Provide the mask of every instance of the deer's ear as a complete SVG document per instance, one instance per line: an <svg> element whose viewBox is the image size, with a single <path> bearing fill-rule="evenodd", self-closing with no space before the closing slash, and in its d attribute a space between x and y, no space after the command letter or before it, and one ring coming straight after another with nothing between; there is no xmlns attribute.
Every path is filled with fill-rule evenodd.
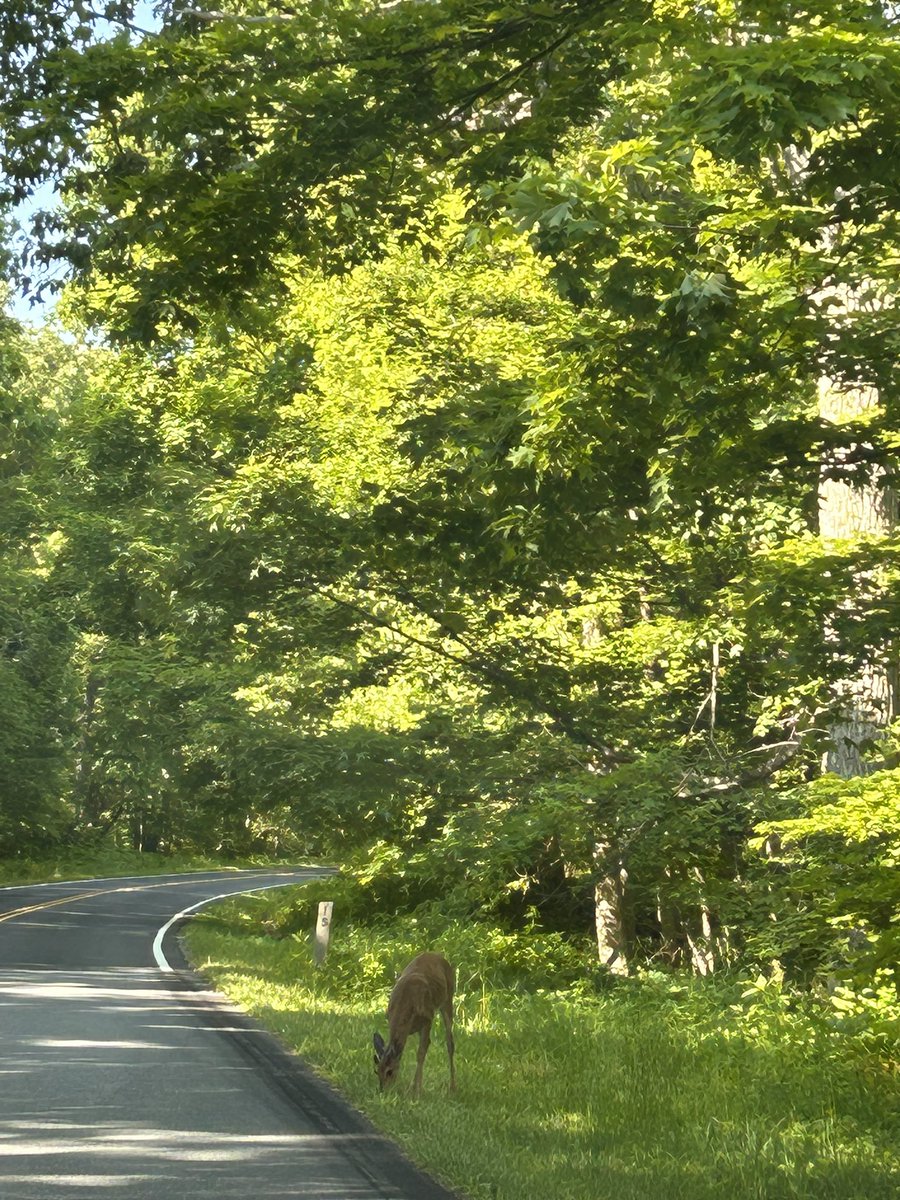
<svg viewBox="0 0 900 1200"><path fill-rule="evenodd" d="M385 1044L380 1034L376 1032L373 1037L373 1042L377 1058L379 1059L383 1057L386 1050Z"/></svg>

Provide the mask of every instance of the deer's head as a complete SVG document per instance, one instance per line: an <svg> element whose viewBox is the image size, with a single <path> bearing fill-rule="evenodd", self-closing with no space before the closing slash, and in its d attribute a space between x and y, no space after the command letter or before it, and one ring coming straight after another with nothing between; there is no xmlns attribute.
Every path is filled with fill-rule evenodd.
<svg viewBox="0 0 900 1200"><path fill-rule="evenodd" d="M379 1081L379 1090L382 1091L393 1084L397 1076L402 1050L396 1047L393 1041L386 1045L382 1037L376 1031L373 1041L375 1051L374 1062L376 1075Z"/></svg>

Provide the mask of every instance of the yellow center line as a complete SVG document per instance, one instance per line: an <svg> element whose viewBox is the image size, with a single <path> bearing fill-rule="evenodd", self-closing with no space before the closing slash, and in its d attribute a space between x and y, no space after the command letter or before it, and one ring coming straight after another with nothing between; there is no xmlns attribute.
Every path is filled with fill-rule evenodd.
<svg viewBox="0 0 900 1200"><path fill-rule="evenodd" d="M35 905L20 908L0 915L0 922L40 910L83 899L103 894L102 890L100 891L88 892L40 903Z"/></svg>
<svg viewBox="0 0 900 1200"><path fill-rule="evenodd" d="M135 885L84 892L19 908L5 913L0 914L0 923L41 910L84 900L98 896L168 887L202 883L202 880L182 880L175 882L171 882ZM271 876L280 872L263 871L241 875L240 879L250 879Z"/></svg>

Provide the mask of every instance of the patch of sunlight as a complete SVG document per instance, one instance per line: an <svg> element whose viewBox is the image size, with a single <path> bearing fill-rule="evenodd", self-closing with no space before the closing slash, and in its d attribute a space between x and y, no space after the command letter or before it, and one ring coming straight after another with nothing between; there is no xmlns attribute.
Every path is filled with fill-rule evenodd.
<svg viewBox="0 0 900 1200"><path fill-rule="evenodd" d="M15 1138L8 1142L0 1141L0 1158L48 1157L104 1154L117 1160L138 1156L142 1161L195 1162L250 1162L265 1156L273 1150L333 1145L339 1143L372 1141L369 1134L292 1133L286 1134L252 1134L183 1130L150 1130L142 1128L102 1127L50 1121L18 1122L5 1123L13 1128L13 1132L0 1134L0 1138ZM14 1177L4 1174L4 1181ZM111 1175L102 1178L125 1178Z"/></svg>
<svg viewBox="0 0 900 1200"><path fill-rule="evenodd" d="M147 1041L112 1040L67 1039L63 1038L51 1038L39 1039L24 1039L28 1045L50 1048L64 1048L81 1049L90 1048L123 1049L176 1050L180 1047Z"/></svg>
<svg viewBox="0 0 900 1200"><path fill-rule="evenodd" d="M541 1127L545 1130L555 1130L566 1133L595 1133L595 1120L591 1111L558 1111L542 1116L541 1121Z"/></svg>
<svg viewBox="0 0 900 1200"><path fill-rule="evenodd" d="M4 1181L12 1184L19 1183L26 1185L45 1184L56 1189L60 1187L81 1188L109 1188L149 1181L158 1181L161 1176L145 1174L111 1175L10 1175L4 1176Z"/></svg>

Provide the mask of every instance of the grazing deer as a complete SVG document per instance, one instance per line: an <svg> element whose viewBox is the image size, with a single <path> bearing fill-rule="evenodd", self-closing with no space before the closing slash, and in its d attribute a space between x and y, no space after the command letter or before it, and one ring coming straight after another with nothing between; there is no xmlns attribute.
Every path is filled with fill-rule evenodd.
<svg viewBox="0 0 900 1200"><path fill-rule="evenodd" d="M417 1096L421 1093L423 1066L429 1045L432 1025L436 1011L440 1011L444 1024L450 1069L450 1089L455 1090L454 1045L452 1029L452 1006L454 990L454 968L441 954L426 952L415 957L400 974L391 993L387 1010L389 1037L387 1045L377 1031L374 1036L375 1068L381 1090L394 1083L408 1036L419 1033L416 1073L412 1093Z"/></svg>

